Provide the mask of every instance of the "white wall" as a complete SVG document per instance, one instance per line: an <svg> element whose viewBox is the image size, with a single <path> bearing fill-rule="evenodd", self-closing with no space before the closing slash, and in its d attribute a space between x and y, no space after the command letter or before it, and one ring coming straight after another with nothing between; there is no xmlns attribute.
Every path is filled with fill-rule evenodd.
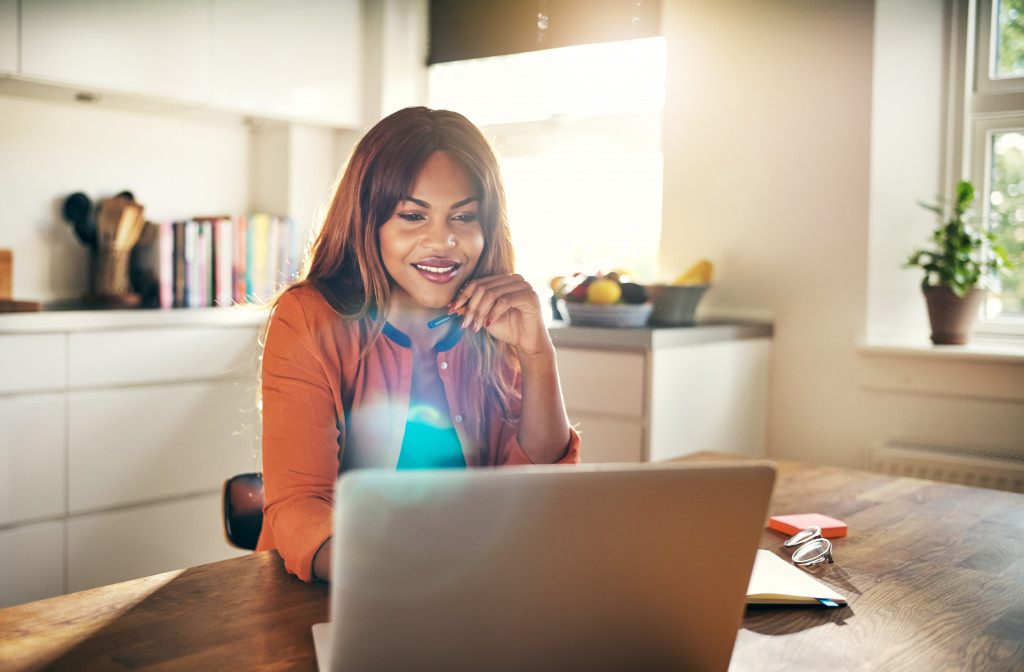
<svg viewBox="0 0 1024 672"><path fill-rule="evenodd" d="M703 315L771 315L775 324L769 415L769 455L859 467L866 466L866 446L873 440L893 438L1024 451L1024 399L960 396L958 386L979 376L1002 388L1024 390L1024 364L930 360L922 369L916 356L861 350L870 323L926 334L925 315L917 289L920 278L898 266L931 222L914 201L936 194L941 180L943 114L944 4L923 0L739 0L725 4L710 0L666 0L663 19L668 45L668 78L665 118L665 182L660 274L669 279L702 255L716 262L716 280L702 307Z"/></svg>

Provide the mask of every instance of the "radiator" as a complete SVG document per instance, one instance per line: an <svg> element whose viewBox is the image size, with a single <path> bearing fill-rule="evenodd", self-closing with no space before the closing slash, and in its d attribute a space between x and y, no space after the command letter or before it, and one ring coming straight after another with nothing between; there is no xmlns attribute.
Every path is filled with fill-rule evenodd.
<svg viewBox="0 0 1024 672"><path fill-rule="evenodd" d="M948 446L892 440L873 443L869 448L869 468L873 471L890 475L923 478L952 483L1024 493L1024 455L972 448Z"/></svg>

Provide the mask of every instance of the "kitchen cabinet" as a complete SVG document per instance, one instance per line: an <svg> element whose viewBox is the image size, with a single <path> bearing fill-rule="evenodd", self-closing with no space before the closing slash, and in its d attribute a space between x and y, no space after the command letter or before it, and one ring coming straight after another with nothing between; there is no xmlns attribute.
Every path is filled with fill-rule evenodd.
<svg viewBox="0 0 1024 672"><path fill-rule="evenodd" d="M642 352L619 352L560 346L557 350L558 369L565 403L571 421L581 436L581 460L588 463L615 462L639 462L644 459L643 448L646 442L647 423L646 384L646 355Z"/></svg>
<svg viewBox="0 0 1024 672"><path fill-rule="evenodd" d="M17 72L19 44L18 35L18 0L0 0L0 73L12 74Z"/></svg>
<svg viewBox="0 0 1024 672"><path fill-rule="evenodd" d="M127 577L140 577L175 570L249 553L228 547L223 534L219 513L221 502L219 494L208 493L203 495L73 517L68 520L67 541L68 546L67 591L72 592L123 581Z"/></svg>
<svg viewBox="0 0 1024 672"><path fill-rule="evenodd" d="M65 594L65 524L61 521L31 525L21 526L0 532L0 604L0 608Z"/></svg>
<svg viewBox="0 0 1024 672"><path fill-rule="evenodd" d="M89 2L74 0L21 0L21 52L20 75L45 82L135 94L193 104L208 99L210 88L209 46L211 41L208 0L100 0Z"/></svg>
<svg viewBox="0 0 1024 672"><path fill-rule="evenodd" d="M0 396L0 528L21 522L58 517L65 512L66 454L65 449L66 427L66 400L63 394L20 394L11 396Z"/></svg>
<svg viewBox="0 0 1024 672"><path fill-rule="evenodd" d="M17 40L2 40L4 51L14 50L9 70L25 81L136 98L250 116L347 128L361 128L363 51L360 0L297 0L290 2L231 0L105 0L85 3L74 0L21 0L19 68ZM15 15L9 29L17 36L16 2L0 0L0 13L9 2Z"/></svg>
<svg viewBox="0 0 1024 672"><path fill-rule="evenodd" d="M256 116L289 119L346 128L361 128L361 76L362 66L361 15L358 1L295 0L285 3L269 0L212 0L213 31L212 52L213 80L212 101L214 105Z"/></svg>
<svg viewBox="0 0 1024 672"><path fill-rule="evenodd" d="M672 329L607 329L571 326L551 329L567 413L581 436L581 458L583 462L627 462L660 461L700 451L730 452L757 457L765 455L771 325L717 324Z"/></svg>
<svg viewBox="0 0 1024 672"><path fill-rule="evenodd" d="M227 477L257 468L258 417L255 398L258 331L267 314L242 308L177 311L113 311L0 315L0 607L232 557L243 552L228 545L222 531L220 490Z"/></svg>

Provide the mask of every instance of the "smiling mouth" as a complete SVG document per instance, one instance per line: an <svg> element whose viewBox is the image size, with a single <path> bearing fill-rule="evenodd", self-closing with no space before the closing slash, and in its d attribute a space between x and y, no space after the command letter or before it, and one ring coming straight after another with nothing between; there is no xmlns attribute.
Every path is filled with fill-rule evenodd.
<svg viewBox="0 0 1024 672"><path fill-rule="evenodd" d="M443 266L437 266L425 264L412 264L414 268L424 272L435 274L445 274L450 273L458 269L461 264L455 263Z"/></svg>

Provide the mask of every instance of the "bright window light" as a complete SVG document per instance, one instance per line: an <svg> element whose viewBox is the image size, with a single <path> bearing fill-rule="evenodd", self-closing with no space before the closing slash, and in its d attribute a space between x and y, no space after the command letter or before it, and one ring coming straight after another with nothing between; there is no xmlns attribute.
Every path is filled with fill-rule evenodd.
<svg viewBox="0 0 1024 672"><path fill-rule="evenodd" d="M545 297L551 278L579 271L625 269L641 282L653 282L661 227L662 187L661 114L664 104L665 74L665 40L659 37L621 42L588 45L434 65L429 68L429 106L463 112L491 138L502 160L518 269Z"/></svg>

